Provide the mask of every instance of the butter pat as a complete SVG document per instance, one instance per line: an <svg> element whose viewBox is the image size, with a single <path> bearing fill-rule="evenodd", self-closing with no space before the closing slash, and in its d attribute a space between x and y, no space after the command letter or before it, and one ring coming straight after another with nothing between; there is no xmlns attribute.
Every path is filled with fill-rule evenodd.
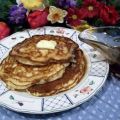
<svg viewBox="0 0 120 120"><path fill-rule="evenodd" d="M55 49L55 48L57 44L57 42L52 40L48 41L49 40L43 40L39 41L36 45L37 48L46 49Z"/></svg>

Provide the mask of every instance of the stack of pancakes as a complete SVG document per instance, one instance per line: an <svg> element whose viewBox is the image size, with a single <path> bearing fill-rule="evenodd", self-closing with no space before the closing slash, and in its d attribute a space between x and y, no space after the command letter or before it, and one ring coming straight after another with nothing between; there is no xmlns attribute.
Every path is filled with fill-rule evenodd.
<svg viewBox="0 0 120 120"><path fill-rule="evenodd" d="M79 48L77 44L70 39L65 37L56 36L50 35L35 35L34 37L28 38L14 47L13 48L8 56L1 62L0 67L0 78L5 82L9 89L20 91L26 91L30 93L35 96L45 96L55 94L69 89L75 86L81 79L85 72L86 64L85 58L82 51Z"/></svg>

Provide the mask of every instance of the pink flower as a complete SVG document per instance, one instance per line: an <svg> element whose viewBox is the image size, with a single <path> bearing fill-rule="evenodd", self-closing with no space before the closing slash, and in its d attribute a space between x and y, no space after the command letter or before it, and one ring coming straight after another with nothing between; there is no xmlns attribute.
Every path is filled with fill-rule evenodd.
<svg viewBox="0 0 120 120"><path fill-rule="evenodd" d="M31 28L35 28L43 26L47 24L48 20L47 21L48 12L45 10L41 11L37 10L38 11L35 11L29 14L28 17L28 21Z"/></svg>
<svg viewBox="0 0 120 120"><path fill-rule="evenodd" d="M10 33L10 29L7 25L6 23L2 22L0 22L0 39L4 39L3 38L8 36Z"/></svg>
<svg viewBox="0 0 120 120"><path fill-rule="evenodd" d="M89 86L86 87L80 90L80 94L81 93L89 94L93 89Z"/></svg>

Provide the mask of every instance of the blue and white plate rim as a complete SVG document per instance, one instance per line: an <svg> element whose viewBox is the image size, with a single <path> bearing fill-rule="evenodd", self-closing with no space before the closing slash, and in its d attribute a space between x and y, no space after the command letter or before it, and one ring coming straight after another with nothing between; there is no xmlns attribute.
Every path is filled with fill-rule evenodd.
<svg viewBox="0 0 120 120"><path fill-rule="evenodd" d="M67 110L75 107L87 101L95 95L103 86L107 78L107 77L109 70L109 65L105 59L104 58L103 56L103 60L99 60L98 62L105 62L106 64L106 69L105 73L101 82L91 94L87 95L84 99L80 100L78 100L78 102L73 103L66 107L61 108L59 109L43 110L42 111L43 107L40 111L38 110L36 111L31 109L29 110L24 110L21 108L22 109L17 109L17 107L10 106L10 105L4 102L0 101L0 105L5 107L11 110L24 113L35 114L45 114L59 112ZM74 38L73 36L76 34L76 37L79 33L80 32L75 30L62 27L56 27L46 26L48 27L44 27L35 29L30 29L20 32L15 33L11 35L12 36L16 36L20 34L21 33L27 32L29 37L30 37L37 34L37 35L39 34L35 31L43 30L43 33L40 34L47 34L49 33L47 33L45 32L50 30L53 31L50 33L49 34L55 34L57 33L53 33L53 32L54 31L58 31L57 35L64 36L64 32L67 31L71 32L72 34L70 35ZM7 38L7 41L10 37L11 36L8 37L0 41L0 45L6 48L7 49L8 49L7 53L4 53L2 59L1 57L1 61L7 54L8 56L8 52L13 48L11 46L9 49L5 42L1 42L4 41L6 41ZM41 99L45 99L50 97L53 98L57 96L65 94L63 95L65 95L70 92L74 90L79 89L76 87L71 90L63 93L58 94L58 95L46 97L42 97ZM87 51L83 46L83 50L89 58L90 59L92 58L86 53L90 51ZM85 45L87 44L81 42L80 45L81 43L80 47L82 47L83 44L88 47L88 45ZM87 79L88 76L87 75L85 79ZM16 45L18 43L17 41ZM95 52L93 51L92 51L93 53ZM90 72L90 70L87 71ZM4 93L7 94L7 92ZM87 83L82 83L85 84ZM1 99L1 94L0 97ZM77 86L79 87L79 85ZM70 99L69 97L68 99ZM70 101L72 101L71 99ZM44 106L40 106L42 107ZM90 48L91 50L91 47ZM34 97L33 98L34 100Z"/></svg>

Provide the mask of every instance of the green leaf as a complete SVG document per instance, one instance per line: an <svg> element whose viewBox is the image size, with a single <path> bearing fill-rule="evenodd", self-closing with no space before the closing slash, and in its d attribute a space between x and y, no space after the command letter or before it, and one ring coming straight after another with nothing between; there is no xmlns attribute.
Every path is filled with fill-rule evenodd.
<svg viewBox="0 0 120 120"><path fill-rule="evenodd" d="M10 29L11 27L12 33L19 31L22 31L29 28L28 22L26 21L24 21L24 23L20 25L13 24L9 24Z"/></svg>
<svg viewBox="0 0 120 120"><path fill-rule="evenodd" d="M8 16L10 7L12 6L15 1L13 0L0 0L0 20L5 20L6 21Z"/></svg>
<svg viewBox="0 0 120 120"><path fill-rule="evenodd" d="M16 0L9 0L11 3L16 4Z"/></svg>
<svg viewBox="0 0 120 120"><path fill-rule="evenodd" d="M10 100L14 100L14 98L11 94L9 97Z"/></svg>
<svg viewBox="0 0 120 120"><path fill-rule="evenodd" d="M111 0L108 2L112 5L114 5L116 2L116 0Z"/></svg>
<svg viewBox="0 0 120 120"><path fill-rule="evenodd" d="M120 0L109 0L109 4L115 6L116 8L120 7Z"/></svg>
<svg viewBox="0 0 120 120"><path fill-rule="evenodd" d="M55 1L57 0L46 0L50 7L51 6L55 6L56 2Z"/></svg>
<svg viewBox="0 0 120 120"><path fill-rule="evenodd" d="M77 5L80 6L82 5L83 0L77 0Z"/></svg>
<svg viewBox="0 0 120 120"><path fill-rule="evenodd" d="M97 19L94 24L96 26L103 26L104 24L102 20L101 19Z"/></svg>

